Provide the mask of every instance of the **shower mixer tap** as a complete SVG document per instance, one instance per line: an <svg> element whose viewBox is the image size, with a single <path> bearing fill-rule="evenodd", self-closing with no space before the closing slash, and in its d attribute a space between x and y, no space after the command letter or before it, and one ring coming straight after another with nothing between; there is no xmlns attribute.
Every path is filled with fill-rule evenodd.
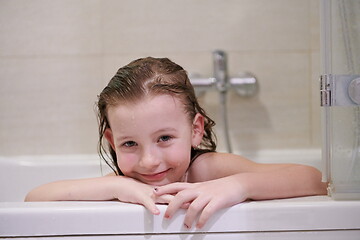
<svg viewBox="0 0 360 240"><path fill-rule="evenodd" d="M223 92L227 90L228 77L227 72L227 57L225 52L220 50L217 50L213 52L213 61L214 73L214 77L216 81L216 85L217 89L221 92Z"/></svg>
<svg viewBox="0 0 360 240"><path fill-rule="evenodd" d="M253 96L257 93L258 89L258 85L257 80L252 74L248 73L243 74L237 77L229 78L227 68L227 57L225 52L221 50L215 50L212 55L213 59L214 76L210 78L202 78L190 77L190 80L196 91L198 95L200 95L205 92L209 89L214 87L215 85L220 94L220 109L222 113L224 133L225 143L228 152L231 153L232 149L230 139L228 123L227 104L227 93L229 89L234 88L239 95L244 97L248 97Z"/></svg>
<svg viewBox="0 0 360 240"><path fill-rule="evenodd" d="M216 50L212 53L213 61L213 77L205 78L199 77L199 75L195 74L190 75L190 80L192 84L195 88L199 94L206 92L208 89L216 87L219 92L226 92L232 88L236 91L239 96L244 97L250 97L255 95L258 91L259 86L256 77L252 74L248 72L241 73L234 77L229 77L228 73L227 64L227 55L225 51L220 50Z"/></svg>

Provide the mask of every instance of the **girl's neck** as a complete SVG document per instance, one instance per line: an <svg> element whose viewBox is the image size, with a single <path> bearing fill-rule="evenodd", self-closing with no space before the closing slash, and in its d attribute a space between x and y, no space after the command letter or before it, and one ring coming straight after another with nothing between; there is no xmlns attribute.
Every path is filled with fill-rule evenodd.
<svg viewBox="0 0 360 240"><path fill-rule="evenodd" d="M181 179L180 182L188 182L188 170L187 170Z"/></svg>

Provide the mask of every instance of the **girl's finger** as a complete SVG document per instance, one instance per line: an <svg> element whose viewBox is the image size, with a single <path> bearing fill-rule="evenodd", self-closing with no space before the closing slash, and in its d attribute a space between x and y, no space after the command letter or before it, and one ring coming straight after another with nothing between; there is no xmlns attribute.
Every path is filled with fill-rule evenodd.
<svg viewBox="0 0 360 240"><path fill-rule="evenodd" d="M196 198L189 206L185 216L184 223L185 227L190 228L191 228L192 225L196 218L199 214L201 212L205 209L209 202L209 200L205 198Z"/></svg>
<svg viewBox="0 0 360 240"><path fill-rule="evenodd" d="M159 209L158 209L153 200L154 199L149 198L145 198L142 203L146 209L147 208L152 214L157 215L161 214L160 213Z"/></svg>
<svg viewBox="0 0 360 240"><path fill-rule="evenodd" d="M169 194L163 194L165 195L158 196L156 199L156 203L167 204L172 201L172 200L174 197L173 195Z"/></svg>
<svg viewBox="0 0 360 240"><path fill-rule="evenodd" d="M191 202L197 197L196 193L195 193L191 191L182 191L177 194L176 194L172 200L169 204L165 213L164 217L167 218L171 218L177 210L181 208L184 204Z"/></svg>
<svg viewBox="0 0 360 240"><path fill-rule="evenodd" d="M186 203L185 203L180 207L183 209L188 209L189 205L190 207L190 202Z"/></svg>
<svg viewBox="0 0 360 240"><path fill-rule="evenodd" d="M199 229L202 228L213 214L217 211L222 208L220 205L213 201L210 201L204 208L202 212L199 217L198 221L195 227Z"/></svg>
<svg viewBox="0 0 360 240"><path fill-rule="evenodd" d="M177 183L173 183L159 187L155 187L154 189L154 193L159 196L159 195L168 194L173 194L188 188L193 184L189 183L175 182Z"/></svg>

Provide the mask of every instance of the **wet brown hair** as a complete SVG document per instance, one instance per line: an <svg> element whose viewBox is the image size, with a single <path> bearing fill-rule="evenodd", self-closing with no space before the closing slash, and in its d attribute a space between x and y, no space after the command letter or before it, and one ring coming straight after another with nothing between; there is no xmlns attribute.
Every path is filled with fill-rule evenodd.
<svg viewBox="0 0 360 240"><path fill-rule="evenodd" d="M104 134L106 129L110 128L109 122L107 116L107 111L109 107L121 104L134 103L141 100L150 95L155 96L165 94L175 97L183 103L185 111L188 116L191 123L198 112L204 117L204 135L201 144L197 147L201 151L216 151L216 139L212 129L215 124L213 120L207 116L205 112L200 106L195 95L194 89L190 82L186 72L182 67L167 58L157 58L147 57L138 59L119 69L115 75L103 90L98 97L97 108L98 112L99 136L98 150L100 155L116 174L123 175L117 164L117 157L115 152L112 148L109 143L105 143ZM192 153L196 150L192 148Z"/></svg>

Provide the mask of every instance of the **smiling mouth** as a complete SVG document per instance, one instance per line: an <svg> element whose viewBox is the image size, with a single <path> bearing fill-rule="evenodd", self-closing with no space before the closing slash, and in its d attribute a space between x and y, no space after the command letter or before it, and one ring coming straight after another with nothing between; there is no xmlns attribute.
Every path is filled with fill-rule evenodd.
<svg viewBox="0 0 360 240"><path fill-rule="evenodd" d="M170 169L167 169L167 170L153 174L141 174L142 177L148 181L157 181L161 180L166 176Z"/></svg>

